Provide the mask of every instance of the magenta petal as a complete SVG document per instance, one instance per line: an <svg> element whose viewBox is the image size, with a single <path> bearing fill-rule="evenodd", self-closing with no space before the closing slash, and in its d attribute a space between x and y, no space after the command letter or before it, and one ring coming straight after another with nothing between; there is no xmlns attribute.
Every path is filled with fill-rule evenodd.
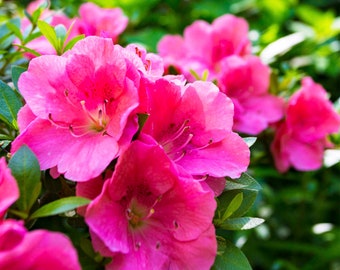
<svg viewBox="0 0 340 270"><path fill-rule="evenodd" d="M305 143L292 139L290 139L285 146L289 152L289 159L293 167L301 171L307 171L316 170L321 168L323 162L324 142L322 141L317 141L313 143Z"/></svg>
<svg viewBox="0 0 340 270"><path fill-rule="evenodd" d="M200 237L196 239L191 241L177 242L176 245L170 246L172 253L172 259L163 269L179 270L184 269L210 269L213 264L215 260L217 249L217 245L215 233L215 229L212 224L206 231L202 233Z"/></svg>
<svg viewBox="0 0 340 270"><path fill-rule="evenodd" d="M66 90L72 91L74 89L74 85L70 81L65 71L66 59L58 56L46 55L33 59L30 63L27 71L22 74L18 82L18 87L26 102L33 113L35 115L44 119L49 119L50 114L59 120L68 122L72 120L74 116L78 114L81 108L77 109L71 104L66 102L65 95ZM44 73L44 77L40 75Z"/></svg>
<svg viewBox="0 0 340 270"><path fill-rule="evenodd" d="M249 163L250 152L248 147L243 140L237 133L229 132L224 140L210 145L203 149L193 149L187 152L185 156L180 161L179 159L178 164L185 168L190 173L193 175L205 175L207 174L216 177L221 177L228 176L232 178L237 178L246 170Z"/></svg>
<svg viewBox="0 0 340 270"><path fill-rule="evenodd" d="M91 229L106 246L112 252L117 252L128 253L130 249L128 239L128 222L125 215L126 215L125 210L122 205L111 200L105 189L105 185L108 186L109 182L105 182L104 189L103 193L88 206L85 219L87 223Z"/></svg>
<svg viewBox="0 0 340 270"><path fill-rule="evenodd" d="M162 221L171 231L172 229L174 238L180 241L188 241L196 239L210 226L214 211L216 207L216 204L213 193L209 190L207 191L202 188L199 182L189 179L182 178L180 183L174 189L173 191L166 195L166 201L159 201L159 211L155 213L155 217ZM167 213L167 219L161 217L162 213Z"/></svg>
<svg viewBox="0 0 340 270"><path fill-rule="evenodd" d="M29 232L25 229L22 222L13 220L5 220L0 225L0 269L12 270L23 269L46 270L46 269L55 270L65 269L66 270L80 270L81 268L78 259L77 253L69 239L64 235L58 232L52 232L44 230L37 230ZM6 246L2 245L5 240Z"/></svg>
<svg viewBox="0 0 340 270"><path fill-rule="evenodd" d="M59 173L65 173L66 178L77 181L86 181L99 175L113 159L119 151L116 141L108 136L103 136L102 134L88 135L78 138L72 136L68 129L64 129L56 127L47 120L36 119L28 126L26 130L17 137L13 143L11 151L15 153L22 144L27 144L37 157L42 170L57 166Z"/></svg>
<svg viewBox="0 0 340 270"><path fill-rule="evenodd" d="M18 186L16 181L12 175L10 170L7 166L7 165L4 157L0 158L0 222L8 208L19 198L19 191Z"/></svg>

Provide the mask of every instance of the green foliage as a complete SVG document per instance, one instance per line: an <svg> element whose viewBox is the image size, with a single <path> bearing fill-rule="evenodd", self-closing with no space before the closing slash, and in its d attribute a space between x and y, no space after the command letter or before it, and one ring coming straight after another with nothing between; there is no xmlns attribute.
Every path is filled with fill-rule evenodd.
<svg viewBox="0 0 340 270"><path fill-rule="evenodd" d="M9 161L8 165L13 175L18 183L20 195L19 199L16 202L16 206L18 210L28 214L31 208L34 204L40 194L41 189L40 172L40 167L38 162L35 156L27 146L22 146L13 156Z"/></svg>
<svg viewBox="0 0 340 270"><path fill-rule="evenodd" d="M22 103L19 98L17 94L6 84L4 82L0 81L0 119L10 127L14 129L18 129L16 120L18 111L22 107Z"/></svg>
<svg viewBox="0 0 340 270"><path fill-rule="evenodd" d="M88 199L80 197L70 196L72 197L66 197L49 203L43 206L34 212L33 214L28 218L33 219L50 216L64 213L75 209L76 208L87 205L90 201Z"/></svg>
<svg viewBox="0 0 340 270"><path fill-rule="evenodd" d="M66 41L71 31L73 24L68 31L63 25L57 25L53 27L45 21L39 20L37 24L40 30L44 37L49 41L56 51L58 55L62 54L66 51L72 48L76 42L84 38L84 35L80 35L73 38L68 42L66 44Z"/></svg>
<svg viewBox="0 0 340 270"><path fill-rule="evenodd" d="M229 241L223 238L218 237L218 254L214 263L212 270L248 270L252 269L245 255L236 247Z"/></svg>
<svg viewBox="0 0 340 270"><path fill-rule="evenodd" d="M243 174L239 179L227 179L225 190L217 200L218 206L214 219L218 241L218 255L212 269L258 269L294 269L311 270L339 268L340 219L339 200L340 192L339 133L329 138L337 147L325 160L327 168L307 173L292 171L282 175L275 171L269 148L273 135L269 129L257 138L243 138L251 149L251 163L247 174ZM119 0L112 1L92 0L104 7L122 7L129 18L129 25L118 41L123 45L133 42L144 44L149 51L157 52L157 43L164 34L183 34L183 29L197 19L212 21L219 16L229 12L243 17L249 22L254 52L270 65L272 70L270 88L271 93L287 98L294 92L301 78L308 75L327 89L333 101L340 99L340 8L337 0L322 1L312 0L238 0L222 1L201 0L195 1L161 0ZM88 202L74 196L74 186L61 177L52 180L47 173L41 173L34 155L24 146L8 162L20 186L21 199L11 208L10 215L23 218L34 228L40 228L61 230L71 238L78 250L83 269L101 269L107 261L93 250L82 218L77 215L66 218L64 213ZM9 8L0 10L0 79L5 82L0 82L0 136L1 156L9 151L11 142L17 133L16 115L22 104L20 95L6 84L12 79L14 86L18 91L17 82L22 72L26 70L27 62L21 59L24 52L40 55L26 46L31 40L44 35L60 55L70 49L82 36L67 40L70 31L60 26L53 27L39 18L45 7L41 7L31 14L24 13L31 23L31 30L25 33L20 31L20 21L14 17ZM69 16L75 16L81 1L51 0L52 8L63 9ZM327 223L333 226L323 232L317 232L314 226ZM194 74L197 78L204 79L206 74ZM21 2L5 1L14 5ZM143 123L145 114L138 119ZM27 194L28 190L34 190L33 194ZM18 44L12 46L14 39Z"/></svg>

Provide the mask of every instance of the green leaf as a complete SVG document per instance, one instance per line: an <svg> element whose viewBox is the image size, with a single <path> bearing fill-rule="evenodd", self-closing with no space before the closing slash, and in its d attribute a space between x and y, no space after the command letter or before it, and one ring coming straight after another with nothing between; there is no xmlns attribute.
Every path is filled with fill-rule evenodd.
<svg viewBox="0 0 340 270"><path fill-rule="evenodd" d="M40 194L41 188L40 176L41 176L39 164L35 156L32 152L28 147L24 145L15 153L9 161L8 166L11 170L13 175L17 181L19 186L20 196L16 203L17 208L24 212L28 213L31 208Z"/></svg>
<svg viewBox="0 0 340 270"><path fill-rule="evenodd" d="M28 52L36 56L40 56L42 55L38 52L25 46L23 46L19 44L13 44L13 45L18 47L25 51L26 52Z"/></svg>
<svg viewBox="0 0 340 270"><path fill-rule="evenodd" d="M63 52L67 51L68 50L72 49L73 46L80 40L85 38L85 35L79 35L75 37L70 40L64 48Z"/></svg>
<svg viewBox="0 0 340 270"><path fill-rule="evenodd" d="M67 31L64 25L60 24L59 24L54 27L54 28L58 41L58 48L63 48L65 40L67 36Z"/></svg>
<svg viewBox="0 0 340 270"><path fill-rule="evenodd" d="M54 201L43 206L34 212L30 217L30 219L35 219L37 218L50 216L60 214L74 209L79 207L84 206L90 203L90 200L82 197L70 196L72 197L67 197Z"/></svg>
<svg viewBox="0 0 340 270"><path fill-rule="evenodd" d="M43 35L42 34L40 31L38 31L33 33L32 33L28 35L28 36L24 38L23 43L24 44L26 44L32 40L33 40Z"/></svg>
<svg viewBox="0 0 340 270"><path fill-rule="evenodd" d="M241 206L243 199L243 194L241 191L240 193L236 194L229 204L227 208L222 217L222 221L224 221L228 218Z"/></svg>
<svg viewBox="0 0 340 270"><path fill-rule="evenodd" d="M15 36L19 38L21 42L23 40L23 36L21 32L19 27L16 24L9 21L6 24L7 28L13 32Z"/></svg>
<svg viewBox="0 0 340 270"><path fill-rule="evenodd" d="M16 120L18 111L22 107L22 103L18 96L8 85L1 81L0 82L0 119L2 120L10 126L17 130L17 127L18 129Z"/></svg>
<svg viewBox="0 0 340 270"><path fill-rule="evenodd" d="M256 227L264 222L264 219L260 218L248 217L240 217L236 218L230 218L224 221L223 224L219 224L219 227L226 230L246 230L251 229Z"/></svg>
<svg viewBox="0 0 340 270"><path fill-rule="evenodd" d="M247 173L243 173L240 178L236 179L227 179L227 181L225 189L226 190L242 189L253 190L258 191L262 189L261 185L259 185L255 179L248 174Z"/></svg>
<svg viewBox="0 0 340 270"><path fill-rule="evenodd" d="M234 197L240 193L243 193L243 199L241 205L232 213L231 217L240 217L247 213L249 210L253 205L256 199L258 192L253 190L241 189L236 189L234 190L226 191L221 194L218 198L218 209L217 209L220 213L224 213L224 212L231 203Z"/></svg>
<svg viewBox="0 0 340 270"><path fill-rule="evenodd" d="M12 80L14 85L17 90L19 90L18 87L18 81L21 74L27 70L26 68L19 66L17 66L13 65L11 70L12 72Z"/></svg>
<svg viewBox="0 0 340 270"><path fill-rule="evenodd" d="M59 50L58 41L58 39L55 30L52 26L45 22L46 21L39 20L37 24L41 32L52 45L58 53Z"/></svg>
<svg viewBox="0 0 340 270"><path fill-rule="evenodd" d="M240 249L235 246L229 241L225 239L224 238L223 244L221 240L218 243L223 245L224 252L220 254L217 255L213 266L210 270L250 270L252 269L246 257Z"/></svg>

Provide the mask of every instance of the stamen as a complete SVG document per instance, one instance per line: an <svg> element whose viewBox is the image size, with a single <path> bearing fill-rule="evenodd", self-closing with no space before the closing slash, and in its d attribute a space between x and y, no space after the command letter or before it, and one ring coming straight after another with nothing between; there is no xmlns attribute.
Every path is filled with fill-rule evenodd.
<svg viewBox="0 0 340 270"><path fill-rule="evenodd" d="M161 144L164 146L172 142L178 138L186 131L191 128L188 126L187 125L189 122L188 118L187 120L185 120L178 130L169 138L164 142Z"/></svg>
<svg viewBox="0 0 340 270"><path fill-rule="evenodd" d="M181 149L183 148L190 142L194 135L190 133L185 141L180 145L175 147L175 149L174 149L175 151L169 151L171 152L167 154L170 154L176 151L177 149ZM184 152L186 151L182 151ZM184 154L186 153L182 153Z"/></svg>
<svg viewBox="0 0 340 270"><path fill-rule="evenodd" d="M63 123L60 124L53 120L51 112L50 114L49 112L48 117L51 123L57 127L64 129L68 129L69 127ZM65 125L62 125L63 124Z"/></svg>
<svg viewBox="0 0 340 270"><path fill-rule="evenodd" d="M175 159L173 159L173 162L177 163L175 162L177 162L185 156L186 152L187 151L183 150L180 156Z"/></svg>
<svg viewBox="0 0 340 270"><path fill-rule="evenodd" d="M76 138L78 138L86 135L90 133L90 131L80 134L76 134L74 128L72 124L69 125L69 129L70 131L72 136ZM77 128L81 128L81 126L77 126Z"/></svg>
<svg viewBox="0 0 340 270"><path fill-rule="evenodd" d="M213 143L213 141L211 138L208 143L200 147L194 149L197 150L201 150L207 148L209 146Z"/></svg>
<svg viewBox="0 0 340 270"><path fill-rule="evenodd" d="M194 177L195 180L201 182L199 181L203 181L207 180L207 179L209 176L209 174L205 174L207 175L201 176L198 178L199 177Z"/></svg>
<svg viewBox="0 0 340 270"><path fill-rule="evenodd" d="M179 225L177 221L175 219L173 222L175 229L178 229L179 227Z"/></svg>
<svg viewBox="0 0 340 270"><path fill-rule="evenodd" d="M149 60L144 61L146 62L144 65L146 71L149 71L147 70L151 69L151 61Z"/></svg>
<svg viewBox="0 0 340 270"><path fill-rule="evenodd" d="M128 220L131 220L132 216L132 212L131 209L127 208L129 209L126 209L126 213L125 213Z"/></svg>
<svg viewBox="0 0 340 270"><path fill-rule="evenodd" d="M157 251L159 249L161 244L159 243L161 242L157 241L156 246Z"/></svg>
<svg viewBox="0 0 340 270"><path fill-rule="evenodd" d="M136 242L135 245L135 249L138 250L139 250L141 246L141 242Z"/></svg>
<svg viewBox="0 0 340 270"><path fill-rule="evenodd" d="M77 106L73 103L69 97L69 91L66 89L64 92L65 97L68 103L74 107L75 108L77 108Z"/></svg>

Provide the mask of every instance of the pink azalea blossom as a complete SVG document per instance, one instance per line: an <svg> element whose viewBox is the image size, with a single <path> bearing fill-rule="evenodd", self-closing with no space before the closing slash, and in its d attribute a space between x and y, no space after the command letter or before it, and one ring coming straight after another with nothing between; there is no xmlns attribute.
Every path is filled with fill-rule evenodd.
<svg viewBox="0 0 340 270"><path fill-rule="evenodd" d="M73 18L74 19L68 18L63 12L50 10L46 8L41 15L40 19L48 22L52 26L62 25L68 30L74 22L67 41L78 35L84 34L86 36L99 36L109 38L111 38L113 42L117 41L118 37L125 29L128 23L128 18L125 16L120 8L112 8L110 9L102 8L92 3L83 3L79 9L79 17ZM27 47L36 51L42 55L53 55L57 54L55 49L45 37L42 36L34 39L25 45ZM28 33L31 29L31 24L27 18L23 18L21 24L22 33ZM34 12L44 1L35 1L30 4L27 9L30 14ZM25 56L31 59L36 56L30 53L26 53ZM20 43L17 39L14 43Z"/></svg>
<svg viewBox="0 0 340 270"><path fill-rule="evenodd" d="M54 27L58 25L63 25L66 29L70 28L73 21L60 11L55 11L51 10L47 7L42 12L39 19L47 22ZM40 36L28 42L25 46L37 52L42 55L55 55L56 51L52 45L44 36ZM21 21L21 30L24 36L28 34L31 31L32 25L28 18L24 17ZM34 1L29 4L27 8L27 12L32 16L33 12L46 2L45 0L37 0L39 1ZM29 60L37 56L33 54L28 52L24 54ZM68 40L73 37L80 34L72 30ZM14 42L14 44L20 44L20 42L17 38Z"/></svg>
<svg viewBox="0 0 340 270"><path fill-rule="evenodd" d="M18 83L20 91L30 109L25 108L18 114L20 126L25 127L12 145L12 152L16 151L22 144L27 144L36 155L43 170L57 166L59 173L64 174L66 178L77 181L86 181L99 175L113 159L117 157L125 147L127 147L138 128L136 116L133 112L139 103L138 91L140 76L138 71L129 60L125 58L120 45L113 45L111 39L96 37L89 37L75 44L73 49L62 56L42 56L32 60L27 71L21 75ZM24 122L33 118L32 113L37 117L29 124ZM21 118L27 119L21 122Z"/></svg>
<svg viewBox="0 0 340 270"><path fill-rule="evenodd" d="M76 270L81 269L78 259L77 253L69 239L64 235L60 233L43 230L37 230L28 232L23 225L23 222L9 219L4 221L0 221L0 269L13 270L32 270L30 269L39 270L61 270Z"/></svg>
<svg viewBox="0 0 340 270"><path fill-rule="evenodd" d="M101 8L93 3L85 3L80 6L79 10L79 14L80 18L77 22L76 28L80 34L85 34L85 36L100 36L110 38L116 43L118 37L125 29L128 23L128 18L125 16L120 8Z"/></svg>
<svg viewBox="0 0 340 270"><path fill-rule="evenodd" d="M12 175L10 170L7 166L5 158L0 158L0 222L8 208L19 198L19 191L18 186L16 181Z"/></svg>
<svg viewBox="0 0 340 270"><path fill-rule="evenodd" d="M191 69L201 76L205 70L209 70L209 80L215 79L217 74L221 71L220 60L227 56L235 54L242 56L246 55L250 53L250 42L248 38L248 24L244 19L236 17L230 14L226 14L216 19L210 24L200 20L196 21L185 29L183 38L178 35L167 35L162 38L158 45L159 54L164 58L165 67L173 66L177 69L189 79L193 79L190 73Z"/></svg>
<svg viewBox="0 0 340 270"><path fill-rule="evenodd" d="M311 78L307 77L303 79L301 89L291 96L286 111L286 119L278 125L273 143L271 147L277 169L281 172L286 172L292 165L296 170L306 171L319 169L322 165L324 149L332 145L327 140L327 136L332 133L339 131L340 125L340 117L328 99L327 93L320 84L316 84Z"/></svg>
<svg viewBox="0 0 340 270"><path fill-rule="evenodd" d="M148 145L135 140L119 158L112 178L105 182L102 193L88 206L85 219L89 226L94 247L105 256L113 257L112 263L106 269L209 269L213 263L216 255L216 241L212 221L216 205L213 195L210 191L204 191L199 183L193 180L189 175L179 171L164 152L158 145Z"/></svg>
<svg viewBox="0 0 340 270"><path fill-rule="evenodd" d="M284 109L284 103L283 99L268 93L270 73L269 68L261 62L259 58L252 56L242 58L235 55L224 58L221 62L222 70L218 79L218 85L221 91L231 98L234 104L235 108L234 124L233 129L236 131L254 135L258 134L268 127L269 124L276 122L283 117Z"/></svg>
<svg viewBox="0 0 340 270"><path fill-rule="evenodd" d="M211 82L203 82L199 81L183 86L177 85L170 81L164 79L160 79L148 87L149 107L148 111L149 116L141 132L141 139L152 144L152 140L161 145L170 158L178 165L185 169L190 174L196 176L229 177L237 178L246 170L249 163L249 148L240 136L232 131L233 121L233 103L225 94L221 93L217 87Z"/></svg>

